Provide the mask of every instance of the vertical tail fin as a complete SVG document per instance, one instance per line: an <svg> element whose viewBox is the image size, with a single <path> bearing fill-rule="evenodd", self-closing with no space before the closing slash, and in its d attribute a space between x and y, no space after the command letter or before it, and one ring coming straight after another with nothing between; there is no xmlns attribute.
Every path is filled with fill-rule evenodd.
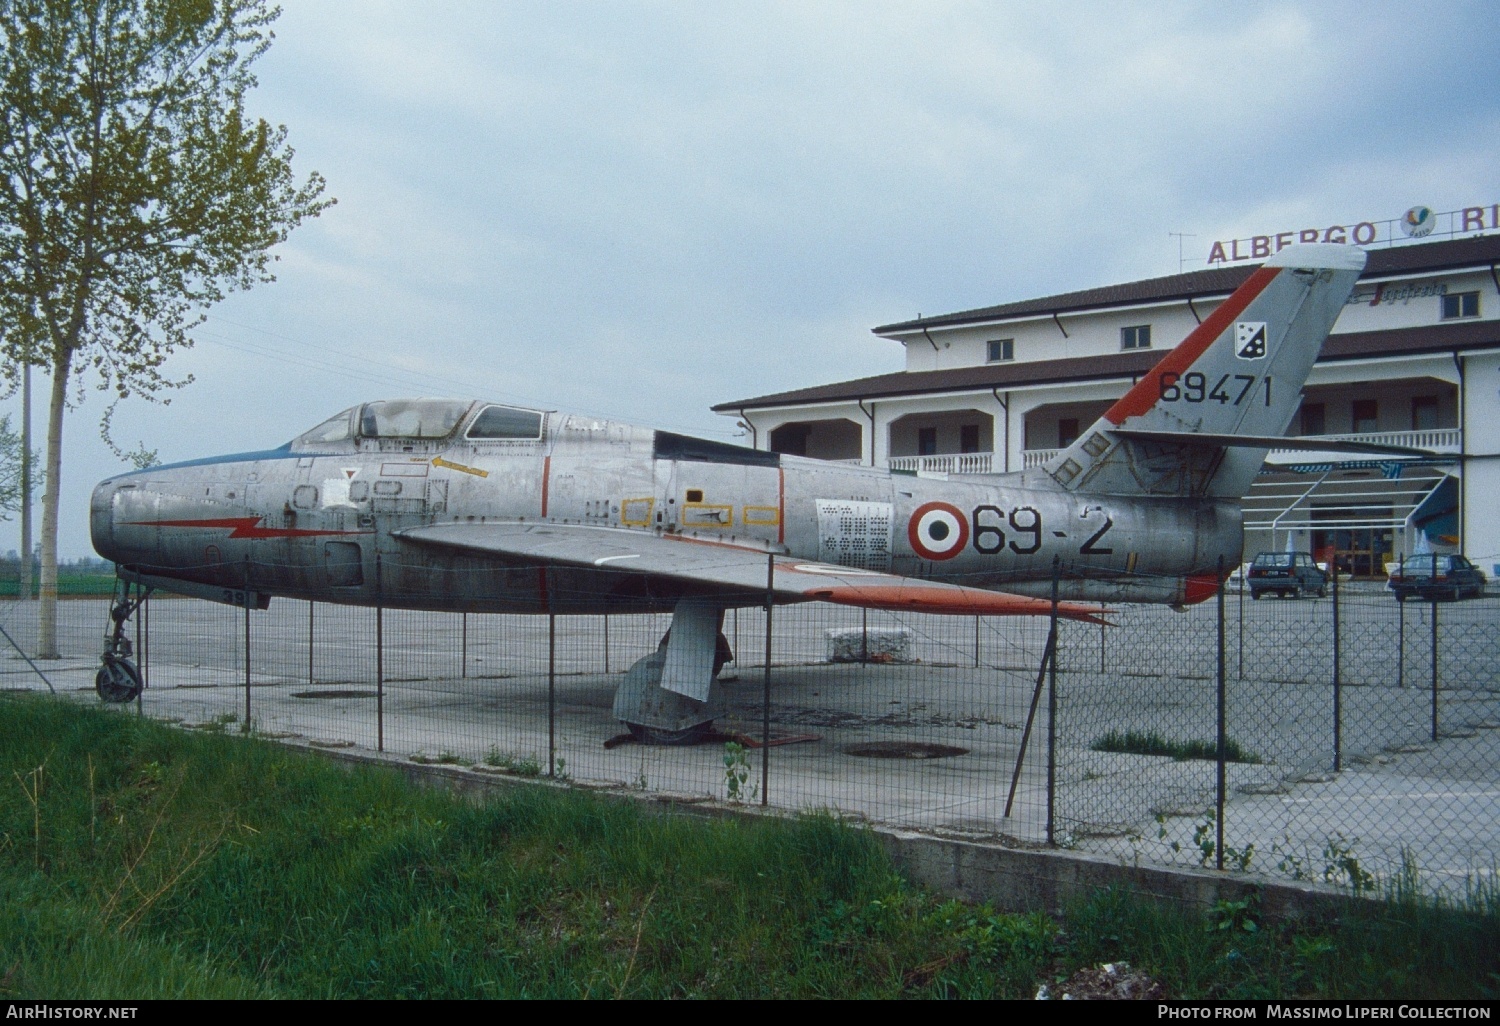
<svg viewBox="0 0 1500 1026"><path fill-rule="evenodd" d="M1198 441L1129 438L1116 430L1184 435L1269 437L1283 435L1300 404L1302 388L1322 346L1365 264L1365 253L1351 246L1312 244L1287 247L1268 261L1071 445L1048 462L1043 469L1064 489L1112 494L1241 498L1265 459L1265 448L1217 446L1208 437Z"/></svg>

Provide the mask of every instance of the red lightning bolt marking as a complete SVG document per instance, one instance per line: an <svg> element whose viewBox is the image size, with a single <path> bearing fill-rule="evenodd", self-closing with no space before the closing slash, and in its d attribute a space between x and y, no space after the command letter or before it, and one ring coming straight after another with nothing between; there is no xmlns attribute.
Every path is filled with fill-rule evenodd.
<svg viewBox="0 0 1500 1026"><path fill-rule="evenodd" d="M368 531L319 530L286 528L272 528L259 526L263 517L239 517L201 520L177 520L142 522L131 522L130 526L205 528L232 528L229 538L267 539L359 534L373 533Z"/></svg>

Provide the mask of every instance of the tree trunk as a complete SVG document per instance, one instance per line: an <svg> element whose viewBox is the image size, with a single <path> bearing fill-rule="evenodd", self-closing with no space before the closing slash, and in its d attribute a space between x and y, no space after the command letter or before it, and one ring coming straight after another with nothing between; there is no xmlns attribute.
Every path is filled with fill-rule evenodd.
<svg viewBox="0 0 1500 1026"><path fill-rule="evenodd" d="M32 524L32 489L31 378L29 346L23 372L22 455L20 529L21 534L20 577L18 596L22 601L32 600L33 567Z"/></svg>
<svg viewBox="0 0 1500 1026"><path fill-rule="evenodd" d="M37 658L52 659L61 657L57 645L57 544L59 515L60 475L63 423L71 365L72 349L58 348L53 359L51 395L49 403L45 478L42 502L41 545Z"/></svg>

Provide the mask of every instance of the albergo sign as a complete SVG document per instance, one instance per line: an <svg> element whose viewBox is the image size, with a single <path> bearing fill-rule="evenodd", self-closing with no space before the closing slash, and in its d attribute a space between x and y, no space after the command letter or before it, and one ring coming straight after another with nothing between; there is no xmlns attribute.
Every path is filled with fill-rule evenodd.
<svg viewBox="0 0 1500 1026"><path fill-rule="evenodd" d="M1453 235L1489 230L1500 230L1500 203L1487 206L1471 206L1440 214L1432 214L1424 208L1415 208L1403 217L1380 221L1363 221L1350 225L1336 224L1321 228L1307 228L1212 243L1207 259L1209 266L1246 260L1262 260L1294 243L1333 243L1365 246L1394 241L1403 237L1422 237L1433 230L1417 231L1401 227L1404 220L1409 226L1413 212L1422 211L1434 221L1447 218L1448 229L1437 234Z"/></svg>

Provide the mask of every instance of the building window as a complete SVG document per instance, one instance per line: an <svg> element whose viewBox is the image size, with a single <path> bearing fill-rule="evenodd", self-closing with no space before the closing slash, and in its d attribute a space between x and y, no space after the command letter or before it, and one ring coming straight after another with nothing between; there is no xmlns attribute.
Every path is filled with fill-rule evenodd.
<svg viewBox="0 0 1500 1026"><path fill-rule="evenodd" d="M1378 431L1378 406L1376 400L1355 400L1352 405L1352 432L1357 433L1372 433Z"/></svg>
<svg viewBox="0 0 1500 1026"><path fill-rule="evenodd" d="M976 453L980 452L979 441L979 425L962 425L960 429L960 453Z"/></svg>
<svg viewBox="0 0 1500 1026"><path fill-rule="evenodd" d="M1006 362L1014 359L1014 339L999 339L986 342L987 352L987 362Z"/></svg>
<svg viewBox="0 0 1500 1026"><path fill-rule="evenodd" d="M1321 403L1304 403L1301 410L1300 434L1304 436L1322 435L1326 433L1326 426L1325 405Z"/></svg>
<svg viewBox="0 0 1500 1026"><path fill-rule="evenodd" d="M1125 327L1121 329L1121 346L1122 350L1150 349L1151 325L1142 325Z"/></svg>
<svg viewBox="0 0 1500 1026"><path fill-rule="evenodd" d="M1077 438L1079 434L1079 421L1075 418L1061 418L1058 423L1058 448L1065 448L1071 445Z"/></svg>
<svg viewBox="0 0 1500 1026"><path fill-rule="evenodd" d="M1413 431L1433 430L1438 428L1438 400L1436 396L1421 396L1412 398L1412 408L1411 425Z"/></svg>
<svg viewBox="0 0 1500 1026"><path fill-rule="evenodd" d="M1441 297L1441 319L1446 320L1479 317L1479 295L1477 291L1469 292L1449 294Z"/></svg>
<svg viewBox="0 0 1500 1026"><path fill-rule="evenodd" d="M937 454L937 429L933 427L919 428L918 435L918 455L924 456Z"/></svg>

